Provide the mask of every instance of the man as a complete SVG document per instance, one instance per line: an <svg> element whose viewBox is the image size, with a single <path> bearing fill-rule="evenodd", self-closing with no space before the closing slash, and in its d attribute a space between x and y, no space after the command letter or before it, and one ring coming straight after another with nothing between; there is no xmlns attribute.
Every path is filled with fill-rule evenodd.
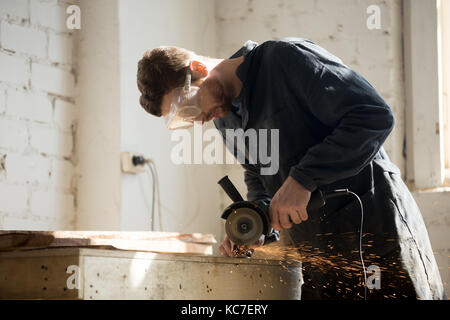
<svg viewBox="0 0 450 320"><path fill-rule="evenodd" d="M279 41L267 41L260 45L250 40L229 59L215 59L197 56L193 52L175 47L162 47L146 52L138 66L138 87L142 94L140 102L144 109L155 116L164 116L169 128L187 127L194 121L214 121L215 125L225 138L225 129L279 129L279 171L272 175L261 175L260 170L264 165L244 163L248 200L271 198L270 212L271 226L277 231L287 231L293 243L303 257L303 274L302 299L365 298L394 298L439 299L445 298L439 273L420 211L400 176L399 169L391 163L382 145L394 126L394 118L389 107L366 80L343 64L339 59L317 45L305 39L290 38ZM319 190L327 195L341 189L353 191L327 199L325 206L315 210L306 210L312 192ZM232 244L227 237L219 248L223 255L232 256ZM364 287L365 281L373 275L372 286ZM191 84L201 89L192 92Z"/></svg>

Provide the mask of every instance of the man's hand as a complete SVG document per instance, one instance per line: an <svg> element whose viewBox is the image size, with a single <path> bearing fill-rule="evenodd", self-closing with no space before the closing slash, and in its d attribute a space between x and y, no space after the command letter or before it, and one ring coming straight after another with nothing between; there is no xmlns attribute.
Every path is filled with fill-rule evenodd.
<svg viewBox="0 0 450 320"><path fill-rule="evenodd" d="M293 178L289 176L284 183L271 200L270 209L270 215L271 225L275 230L279 231L283 229L288 229L292 227L292 223L299 224L309 218L306 209L311 196L311 192L305 188Z"/></svg>
<svg viewBox="0 0 450 320"><path fill-rule="evenodd" d="M222 242L219 247L219 250L222 256L227 257L232 257L234 256L233 251L235 244L230 240L228 236L226 236L224 240ZM261 236L256 243L250 246L247 246L248 248L253 249L264 244L265 239L265 235L261 235Z"/></svg>
<svg viewBox="0 0 450 320"><path fill-rule="evenodd" d="M229 238L227 235L224 240L222 242L219 247L219 250L222 256L229 257L233 256L232 252L234 244Z"/></svg>

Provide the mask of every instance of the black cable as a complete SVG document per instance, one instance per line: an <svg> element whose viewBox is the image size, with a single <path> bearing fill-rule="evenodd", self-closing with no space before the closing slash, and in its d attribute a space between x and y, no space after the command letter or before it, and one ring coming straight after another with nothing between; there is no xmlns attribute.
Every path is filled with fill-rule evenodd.
<svg viewBox="0 0 450 320"><path fill-rule="evenodd" d="M152 201L151 220L151 231L154 231L154 218L155 198L156 185L155 178L155 172L152 166L152 161L149 159L144 158L144 157L140 155L138 156L133 156L132 158L132 162L134 166L142 165L146 164L149 169L151 173L152 179Z"/></svg>

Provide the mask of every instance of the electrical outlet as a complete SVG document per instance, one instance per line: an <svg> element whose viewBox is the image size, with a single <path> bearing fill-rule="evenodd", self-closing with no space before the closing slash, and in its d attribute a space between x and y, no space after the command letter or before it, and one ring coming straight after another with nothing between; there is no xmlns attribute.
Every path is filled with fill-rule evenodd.
<svg viewBox="0 0 450 320"><path fill-rule="evenodd" d="M122 152L121 155L121 166L122 172L127 173L134 174L138 174L144 172L145 172L146 168L145 169L145 164L135 165L134 165L132 160L134 155L135 156L139 156L138 154L134 154L129 152Z"/></svg>

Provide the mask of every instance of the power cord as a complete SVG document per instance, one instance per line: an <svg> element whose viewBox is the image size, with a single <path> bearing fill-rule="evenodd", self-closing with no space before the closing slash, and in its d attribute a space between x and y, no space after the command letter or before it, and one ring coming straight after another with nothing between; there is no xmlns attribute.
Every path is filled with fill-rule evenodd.
<svg viewBox="0 0 450 320"><path fill-rule="evenodd" d="M362 236L363 232L364 212L362 202L359 196L355 193L346 189L339 189L326 193L324 193L324 198L327 199L345 195L350 195L354 197L358 200L360 207L361 216L361 220L359 234L359 252L360 260L362 265L364 277L364 300L367 300L367 275L363 257L362 250Z"/></svg>
<svg viewBox="0 0 450 320"><path fill-rule="evenodd" d="M151 159L147 159L142 156L133 156L132 158L132 162L134 166L143 165L147 165L150 171L152 179L152 199L151 220L151 231L154 231L154 220L155 213L154 215L155 209L155 198L156 186L155 175L156 177L155 171L152 165L153 163Z"/></svg>
<svg viewBox="0 0 450 320"><path fill-rule="evenodd" d="M155 193L156 189L155 174L153 166L148 162L147 161L147 166L149 169L151 174L152 182L152 202L151 221L151 230L154 231L155 209Z"/></svg>

